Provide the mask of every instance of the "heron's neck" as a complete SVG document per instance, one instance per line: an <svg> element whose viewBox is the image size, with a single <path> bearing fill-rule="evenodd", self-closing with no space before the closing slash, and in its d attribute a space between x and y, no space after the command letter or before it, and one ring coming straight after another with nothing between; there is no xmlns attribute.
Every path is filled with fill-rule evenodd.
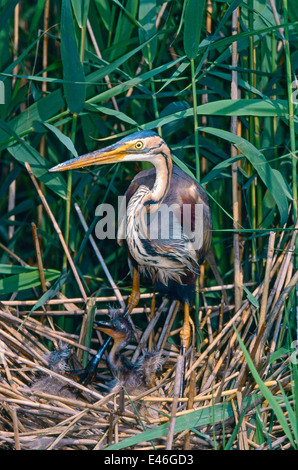
<svg viewBox="0 0 298 470"><path fill-rule="evenodd" d="M154 164L156 171L156 177L154 185L152 189L144 198L142 202L144 206L150 206L150 209L157 210L162 203L169 189L171 180L172 172L172 161L170 151L166 153L162 153L157 156L154 161L150 161Z"/></svg>
<svg viewBox="0 0 298 470"><path fill-rule="evenodd" d="M108 357L108 362L114 376L117 376L118 374L119 369L122 367L123 359L120 353L121 349L123 349L126 345L128 341L126 339L125 341L119 342L114 343L111 349L110 353Z"/></svg>

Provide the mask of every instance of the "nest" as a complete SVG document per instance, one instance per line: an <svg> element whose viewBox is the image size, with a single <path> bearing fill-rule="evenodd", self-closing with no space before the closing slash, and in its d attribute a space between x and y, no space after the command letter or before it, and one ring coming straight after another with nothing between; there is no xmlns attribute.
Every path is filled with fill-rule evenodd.
<svg viewBox="0 0 298 470"><path fill-rule="evenodd" d="M292 384L290 350L275 355L278 336L283 325L286 301L298 279L297 272L293 272L293 251L296 235L295 230L280 251L282 237L274 248L274 235L269 240L265 276L262 283L250 287L250 294L237 312L229 302L228 290L234 287L219 285L208 289L222 291L222 302L217 306L204 305L200 310L200 329L205 332L205 339L198 346L195 328L192 323L193 336L187 355L184 375L182 358L179 352L179 340L175 343L170 338L179 331L170 331L180 306L177 302L164 300L157 309L153 320L144 331L136 330L138 341L128 346L125 354L133 362L137 362L145 346L161 349L164 358L162 371L153 388L136 397L128 395L121 387L114 394L108 391L107 385L111 377L104 360L100 363L96 380L88 386L81 385L74 377L71 371L79 367L83 354L94 355L99 341L93 337L93 348L84 347L84 335L70 334L55 327L51 310L57 300L49 301L43 315L37 311L27 318L28 306L25 301L3 302L0 306L0 372L0 448L5 449L205 449L223 448L252 449L285 449L297 446L289 412L292 401L284 396L291 396ZM86 315L82 299L63 299L59 302L68 306L68 313L73 308ZM154 331L162 312L166 318L161 327ZM94 314L99 315L107 311L98 307ZM182 380L184 389L183 397L179 397ZM107 300L98 298L96 304ZM137 311L147 311L144 306Z"/></svg>

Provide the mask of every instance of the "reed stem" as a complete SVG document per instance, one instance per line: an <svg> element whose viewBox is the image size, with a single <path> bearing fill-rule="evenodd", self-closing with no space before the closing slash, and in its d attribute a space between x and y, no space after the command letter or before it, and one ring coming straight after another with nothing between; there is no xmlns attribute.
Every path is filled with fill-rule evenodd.
<svg viewBox="0 0 298 470"><path fill-rule="evenodd" d="M298 208L297 189L297 163L295 135L294 114L292 83L291 57L289 40L288 19L288 0L283 0L284 12L284 22L285 26L284 31L285 41L284 41L286 61L287 84L288 100L289 121L290 139L290 149L292 153L292 173L293 209L294 223L297 223ZM298 285L296 284L295 308L296 314L296 339L298 339ZM294 265L297 269L298 261L298 241L296 237L295 250Z"/></svg>
<svg viewBox="0 0 298 470"><path fill-rule="evenodd" d="M72 192L72 172L68 172L67 177L67 192L66 207L65 222L64 237L67 247L69 243L70 221L71 202ZM75 113L73 116L71 134L71 138L73 142L75 141L75 137L77 122L77 116ZM67 258L65 254L64 255L62 269L65 269L67 265Z"/></svg>
<svg viewBox="0 0 298 470"><path fill-rule="evenodd" d="M193 101L193 105L194 115L193 113L194 121L194 130L195 148L195 152L196 172L196 177L199 182L200 182L200 165L199 144L198 124L197 105L196 80L195 75L195 68L194 59L190 59L191 70L192 92Z"/></svg>
<svg viewBox="0 0 298 470"><path fill-rule="evenodd" d="M255 178L251 184L251 220L252 228L256 228L257 224L257 202L256 187L256 183ZM252 35L249 39L249 66L251 70L256 70L255 55L254 42L254 38ZM256 277L256 256L257 258L256 246L254 237L252 237L252 241L251 250L252 250L251 265L252 280L254 281ZM253 116L250 116L249 121L249 128L250 142L255 145L255 120ZM248 14L249 30L252 31L253 29L254 16L253 5L253 0L249 0L249 9ZM256 76L254 73L250 73L249 76L250 81L250 85L254 87L256 86ZM249 164L250 173L248 174L253 175L254 170L251 164ZM251 98L254 98L254 94L251 94Z"/></svg>
<svg viewBox="0 0 298 470"><path fill-rule="evenodd" d="M235 289L234 293L235 301L235 310L236 312L241 308L242 294L242 280L239 245L239 233L235 231L233 235L234 266L234 279ZM236 162L232 164L232 187L233 209L233 225L235 229L239 229L239 212L238 189L238 163ZM238 63L238 59L237 42L235 41L232 45L232 67L231 98L236 100L238 97L238 72L235 70ZM237 34L238 26L238 8L234 10L232 18L232 33L233 35ZM231 116L231 132L237 135L237 116ZM231 157L235 157L237 154L237 150L232 144L231 149Z"/></svg>
<svg viewBox="0 0 298 470"><path fill-rule="evenodd" d="M196 173L196 178L200 183L201 173L200 165L199 144L198 124L197 105L196 80L195 77L195 68L194 59L190 59L192 88L193 106L194 114L193 112L194 124L194 131L195 151ZM199 307L200 303L199 298L199 279L197 279L196 287L195 306L195 323L198 331L199 317ZM199 351L200 344L200 340L199 335L197 332L196 337L196 342L197 348Z"/></svg>
<svg viewBox="0 0 298 470"><path fill-rule="evenodd" d="M292 155L292 170L293 192L293 199L294 221L298 220L297 219L298 208L297 203L297 163L295 138L294 115L294 111L292 95L292 81L291 60L290 47L289 42L288 19L288 0L283 0L284 8L284 20L285 26L284 30L285 40L285 51L286 65L287 81L288 101L289 121L290 139L290 143Z"/></svg>

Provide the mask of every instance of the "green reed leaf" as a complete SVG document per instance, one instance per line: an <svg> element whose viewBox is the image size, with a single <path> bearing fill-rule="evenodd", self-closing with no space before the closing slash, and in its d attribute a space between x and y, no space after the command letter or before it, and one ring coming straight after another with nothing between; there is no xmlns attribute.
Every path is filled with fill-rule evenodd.
<svg viewBox="0 0 298 470"><path fill-rule="evenodd" d="M76 40L70 0L62 0L61 17L61 55L63 67L63 78L67 81L73 82L73 83L65 83L64 88L65 95L69 108L72 113L80 113L83 107L85 99L85 85L83 84L74 83L75 82L84 82L85 80L84 71L80 59Z"/></svg>
<svg viewBox="0 0 298 470"><path fill-rule="evenodd" d="M184 49L186 56L190 59L194 59L197 57L199 48L203 15L204 14L205 2L207 0L185 0L186 4L185 8L184 27L184 32L183 39Z"/></svg>

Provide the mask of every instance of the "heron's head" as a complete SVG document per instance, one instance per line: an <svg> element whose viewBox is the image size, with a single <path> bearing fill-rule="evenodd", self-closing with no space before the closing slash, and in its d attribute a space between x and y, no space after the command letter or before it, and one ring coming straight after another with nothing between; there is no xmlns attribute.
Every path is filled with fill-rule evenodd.
<svg viewBox="0 0 298 470"><path fill-rule="evenodd" d="M121 140L114 144L99 150L94 151L85 155L69 160L58 165L50 169L51 172L76 169L94 165L108 164L113 163L131 161L148 161L154 164L158 156L169 151L167 144L165 142L159 135L152 131L139 131L127 136Z"/></svg>
<svg viewBox="0 0 298 470"><path fill-rule="evenodd" d="M119 311L115 311L117 312L111 314L111 320L106 322L104 321L94 321L94 328L103 332L112 337L115 343L121 343L129 341L132 336L133 330L132 332L132 327L128 319L124 317Z"/></svg>

